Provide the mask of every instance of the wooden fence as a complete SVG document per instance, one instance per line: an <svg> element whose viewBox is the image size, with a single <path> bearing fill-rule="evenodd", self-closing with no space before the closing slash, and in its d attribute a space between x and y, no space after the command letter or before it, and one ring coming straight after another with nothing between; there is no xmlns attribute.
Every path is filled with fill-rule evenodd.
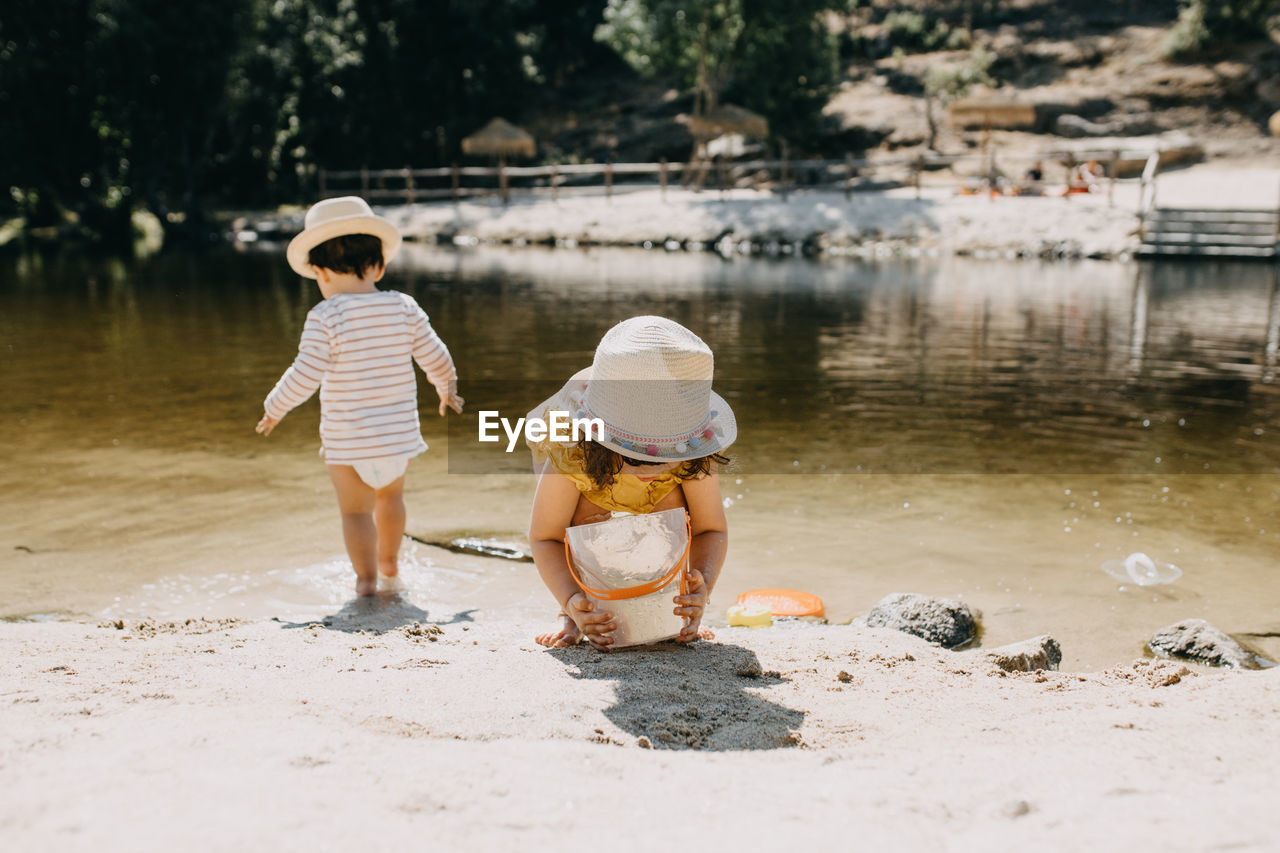
<svg viewBox="0 0 1280 853"><path fill-rule="evenodd" d="M768 188L785 198L798 187L842 190L848 200L855 191L911 186L919 197L927 173L970 163L979 167L971 177L926 181L929 186L952 186L978 194L1043 193L1050 185L1080 188L1076 173L1078 165L1096 160L1105 170L1104 181L1111 199L1117 182L1141 182L1145 199L1148 183L1153 183L1159 150L1102 150L1048 151L1035 155L1000 156L999 152L870 159L848 156L838 159L667 162L645 163L602 163L522 167L504 166L457 166L438 168L363 169L318 172L320 198L357 194L373 202L406 204L497 195L507 204L512 193L559 198L561 194L602 194L609 200L616 191L658 187L664 199L670 187L698 190L723 190L736 187ZM1038 181L1027 180L1025 167L1016 171L1025 177L1005 177L1002 164L1030 165L1039 161L1062 168L1062 181L1050 181L1047 173ZM1119 173L1140 170L1145 165L1140 177L1122 178Z"/></svg>

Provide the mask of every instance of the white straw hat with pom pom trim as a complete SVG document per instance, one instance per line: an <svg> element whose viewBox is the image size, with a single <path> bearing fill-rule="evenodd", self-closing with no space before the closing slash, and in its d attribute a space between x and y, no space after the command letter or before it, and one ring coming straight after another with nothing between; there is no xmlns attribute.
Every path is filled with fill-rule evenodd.
<svg viewBox="0 0 1280 853"><path fill-rule="evenodd" d="M591 367L577 372L558 392L529 414L533 417L544 417L547 411L567 411L570 418L598 418L604 423L604 437L597 442L627 457L647 462L686 461L723 451L737 438L737 424L730 406L712 388L714 357L709 347L694 333L676 322L657 316L638 316L622 322L610 329L598 344Z"/></svg>

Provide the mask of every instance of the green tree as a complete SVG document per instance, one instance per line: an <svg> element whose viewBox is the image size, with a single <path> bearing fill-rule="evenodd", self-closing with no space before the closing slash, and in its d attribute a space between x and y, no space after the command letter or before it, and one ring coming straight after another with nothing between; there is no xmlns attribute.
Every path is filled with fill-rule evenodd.
<svg viewBox="0 0 1280 853"><path fill-rule="evenodd" d="M740 47L739 40L748 27L743 13L745 0L609 0L596 36L609 45L630 65L643 75L671 77L683 88L692 88L695 93L695 110L701 114L713 109L729 80L734 58Z"/></svg>
<svg viewBox="0 0 1280 853"><path fill-rule="evenodd" d="M59 223L63 209L81 207L94 193L102 166L101 147L95 126L96 88L92 83L97 51L90 22L90 0L51 3L40 0L7 0L0 16L0 152L0 178L9 208L26 217L33 227Z"/></svg>
<svg viewBox="0 0 1280 853"><path fill-rule="evenodd" d="M773 136L785 138L802 148L814 148L819 130L822 113L840 79L837 41L820 14L828 3L800 0L780 4L775 0L743 0L746 26L735 62L735 71L726 90L726 99L745 105L768 118Z"/></svg>
<svg viewBox="0 0 1280 853"><path fill-rule="evenodd" d="M926 98L925 107L928 130L927 148L933 149L936 143L937 129L937 112L948 104L965 96L971 88L977 85L994 86L995 82L987 72L996 58L994 53L981 48L972 49L965 61L957 64L933 66L926 72L923 82Z"/></svg>
<svg viewBox="0 0 1280 853"><path fill-rule="evenodd" d="M1178 20L1171 29L1165 47L1165 54L1171 57L1194 57L1210 49L1267 37L1269 19L1278 6L1276 0L1183 0Z"/></svg>
<svg viewBox="0 0 1280 853"><path fill-rule="evenodd" d="M773 127L797 131L813 124L838 76L836 44L817 15L831 4L813 0L609 0L597 38L611 46L625 61L642 74L667 78L695 92L695 112L708 112L726 95L765 115Z"/></svg>
<svg viewBox="0 0 1280 853"><path fill-rule="evenodd" d="M166 222L171 213L199 219L204 207L205 177L214 155L216 118L223 110L228 78L248 5L247 0L224 0L217 4L196 3L182 4L164 0L101 0L95 5L94 22L98 30L99 49L95 74L98 85L96 126L104 143L106 176L111 185L127 187Z"/></svg>

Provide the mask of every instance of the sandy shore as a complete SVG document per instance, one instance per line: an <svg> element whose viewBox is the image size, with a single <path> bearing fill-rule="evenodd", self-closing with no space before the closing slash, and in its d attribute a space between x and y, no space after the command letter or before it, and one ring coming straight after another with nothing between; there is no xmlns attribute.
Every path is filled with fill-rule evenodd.
<svg viewBox="0 0 1280 853"><path fill-rule="evenodd" d="M1094 193L1063 196L1061 186L1050 186L1042 196L961 195L953 180L938 185L853 193L848 199L840 190L799 188L785 197L771 190L740 189L699 191L671 188L665 193L647 186L619 187L609 199L598 191L552 198L548 195L515 194L505 207L495 196L452 202L379 206L378 211L396 223L408 240L429 243L583 246L636 246L658 249L782 255L803 253L881 257L898 253L961 256L1128 259L1140 244L1140 181L1131 178L1113 186L1104 181ZM1239 161L1211 161L1160 174L1155 195L1157 207L1275 209L1280 195L1280 169ZM302 228L303 210L240 219L232 227L239 239L251 242L288 238Z"/></svg>
<svg viewBox="0 0 1280 853"><path fill-rule="evenodd" d="M703 249L715 246L723 253L748 250L781 253L797 251L873 255L903 251L1009 256L1123 258L1138 247L1140 188L1136 181L1100 186L1097 193L1064 197L1056 187L1043 197L997 197L958 195L953 185L858 193L847 199L838 191L801 189L784 198L773 192L747 189L694 191L645 189L620 189L610 201L597 194L551 198L516 195L506 207L494 199L383 208L409 239L431 241L523 243L534 242L562 245L647 245ZM1205 163L1159 176L1156 203L1168 207L1234 207L1274 209L1280 194L1280 170Z"/></svg>
<svg viewBox="0 0 1280 853"><path fill-rule="evenodd" d="M532 626L435 612L432 623L413 623L423 612L391 597L343 609L321 625L255 621L0 624L1 769L11 782L0 804L0 833L12 849L284 849L392 848L543 849L586 839L601 849L654 849L659 843L719 850L786 843L883 849L1274 849L1271 801L1280 732L1280 672L1191 671L1176 662L1140 660L1096 673L1001 673L979 651L950 653L903 634L842 626L722 630L717 641L605 655L584 648L547 652L529 642Z"/></svg>

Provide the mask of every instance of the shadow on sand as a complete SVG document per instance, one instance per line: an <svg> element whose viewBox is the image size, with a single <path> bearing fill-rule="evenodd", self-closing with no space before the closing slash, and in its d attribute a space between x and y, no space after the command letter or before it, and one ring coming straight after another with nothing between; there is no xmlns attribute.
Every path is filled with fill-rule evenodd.
<svg viewBox="0 0 1280 853"><path fill-rule="evenodd" d="M278 618L274 620L287 629L312 627L316 626L349 633L365 632L379 634L394 630L417 623L442 626L472 622L474 610L466 610L450 614L437 614L434 618L425 610L413 603L400 592L381 592L375 595L352 598L337 612L319 619L301 622L289 622Z"/></svg>
<svg viewBox="0 0 1280 853"><path fill-rule="evenodd" d="M798 731L806 714L762 698L749 688L767 687L785 682L776 672L764 672L754 652L736 645L702 641L687 645L668 643L610 653L600 653L585 645L548 652L575 671L570 672L576 678L603 679L617 681L616 702L603 713L621 729L635 736L641 745L659 749L728 751L783 748L799 744Z"/></svg>

